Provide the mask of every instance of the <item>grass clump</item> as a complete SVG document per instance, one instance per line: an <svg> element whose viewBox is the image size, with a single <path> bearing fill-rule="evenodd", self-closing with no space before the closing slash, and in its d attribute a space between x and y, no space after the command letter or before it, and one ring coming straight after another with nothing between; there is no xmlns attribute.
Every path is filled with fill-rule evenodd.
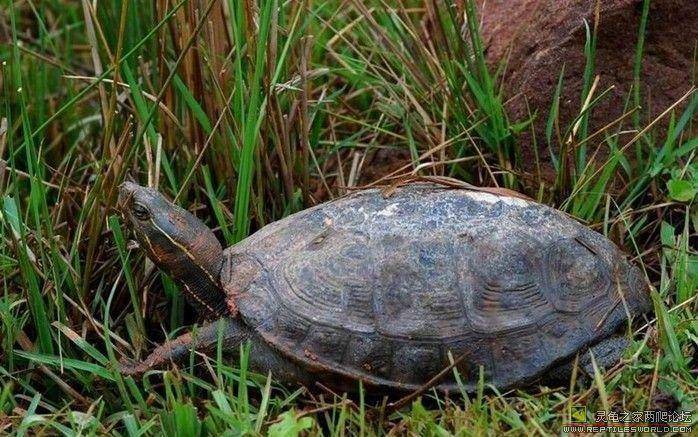
<svg viewBox="0 0 698 437"><path fill-rule="evenodd" d="M630 116L631 135L589 132L587 120L604 93L594 89L595 24L589 23L584 91L579 116L565 127L558 118L561 78L541 136L540 159L551 162L556 176L550 181L526 170L518 143L519 134L532 131L530 120L509 120L500 84L507 70L486 64L474 2L404 1L391 6L381 1L241 1L217 0L73 2L8 1L1 5L0 104L0 433L81 435L116 433L123 435L314 434L344 435L403 434L558 434L573 405L631 411L661 408L694 411L696 400L696 298L698 263L695 246L698 217L694 201L698 186L695 127L698 93L687 94L682 105L665 112L666 131ZM301 209L345 193L347 189L405 173L456 177L473 184L514 188L576 216L621 245L644 270L652 283L656 318L638 330L621 366L594 375L593 382L502 393L482 387L476 394L448 398L431 393L390 415L368 401L279 386L271 376L248 373L246 348L235 366L212 356L204 378L187 367L140 381L122 377L114 368L121 357L143 357L154 343L179 334L195 321L173 282L127 248L128 231L115 212L116 186L128 176L155 186L208 221L220 238L231 245L266 224ZM629 101L642 105L640 74L644 38L641 32L633 73L635 87ZM643 23L647 20L648 1L643 2Z"/></svg>

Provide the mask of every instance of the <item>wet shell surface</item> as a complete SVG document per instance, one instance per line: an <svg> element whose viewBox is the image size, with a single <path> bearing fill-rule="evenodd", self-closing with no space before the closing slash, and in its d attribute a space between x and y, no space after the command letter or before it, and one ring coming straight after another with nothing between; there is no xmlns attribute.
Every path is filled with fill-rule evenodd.
<svg viewBox="0 0 698 437"><path fill-rule="evenodd" d="M276 350L313 372L334 374L336 379L350 384L359 379L372 386L407 389L417 388L457 359L459 375L468 389L476 384L481 366L487 381L503 389L534 379L587 347L613 334L629 317L646 311L649 307L645 286L638 269L630 264L611 241L552 208L522 199L416 183L398 189L387 199L377 189L358 192L293 215L269 225L237 245L226 250L221 278L232 308ZM439 384L447 389L455 382L449 373Z"/></svg>

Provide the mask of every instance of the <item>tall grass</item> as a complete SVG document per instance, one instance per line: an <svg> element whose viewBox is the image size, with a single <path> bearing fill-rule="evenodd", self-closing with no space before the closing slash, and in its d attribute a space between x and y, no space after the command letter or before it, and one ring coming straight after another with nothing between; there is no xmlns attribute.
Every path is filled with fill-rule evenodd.
<svg viewBox="0 0 698 437"><path fill-rule="evenodd" d="M665 113L666 131L637 111L603 132L590 132L587 121L608 92L594 87L595 23L589 23L582 103L574 121L558 119L563 72L546 115L546 129L535 137L541 158L549 154L557 177L550 181L524 171L517 141L521 132L532 129L530 120L509 120L501 85L506 67L486 64L475 2L407 1L390 4L380 1L181 0L77 2L53 0L42 2L5 2L0 8L0 33L8 38L0 47L0 236L0 433L157 435L250 434L292 435L303 432L337 435L404 433L444 435L466 427L477 433L558 433L571 405L643 411L670 399L679 410L696 408L695 344L698 333L695 321L698 260L694 246L697 222L694 200L698 185L695 127L698 94L687 94L682 104ZM378 180L389 182L404 174L446 175L479 185L512 187L573 214L613 239L635 258L653 284L656 318L638 331L621 367L593 375L593 383L573 380L570 387L544 387L500 394L483 380L476 394L446 398L430 392L398 412L387 412L369 396L357 398L279 386L272 377L247 370L248 349L241 348L239 364L225 363L218 352L195 374L191 365L134 381L115 371L118 359L143 357L153 345L188 330L196 322L173 282L128 247L129 230L114 211L117 185L127 178L155 186L208 223L222 240L231 245L268 222ZM652 18L645 1L627 110L644 103L641 76L645 25ZM630 140L615 134L631 126L638 133Z"/></svg>

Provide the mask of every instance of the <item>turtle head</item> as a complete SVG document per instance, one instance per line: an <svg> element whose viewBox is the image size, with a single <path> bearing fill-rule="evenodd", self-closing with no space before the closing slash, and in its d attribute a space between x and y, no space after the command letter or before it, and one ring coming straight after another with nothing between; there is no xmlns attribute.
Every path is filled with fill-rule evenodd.
<svg viewBox="0 0 698 437"><path fill-rule="evenodd" d="M220 299L219 275L222 262L222 247L212 231L202 222L189 212L171 202L155 189L145 187L129 182L124 182L119 189L118 207L135 235L139 245L159 268L181 283L193 304L201 309L213 311L219 304L215 299Z"/></svg>

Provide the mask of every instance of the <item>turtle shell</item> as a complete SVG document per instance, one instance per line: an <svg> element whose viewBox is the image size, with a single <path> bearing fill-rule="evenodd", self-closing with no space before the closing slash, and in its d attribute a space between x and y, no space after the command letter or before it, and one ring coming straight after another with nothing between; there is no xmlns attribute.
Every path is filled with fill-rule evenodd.
<svg viewBox="0 0 698 437"><path fill-rule="evenodd" d="M273 348L313 372L330 373L346 386L360 380L373 386L407 390L418 388L456 360L462 384L472 390L483 368L486 381L503 388L531 381L550 368L617 331L629 316L648 311L649 302L641 275L608 239L549 207L521 199L471 191L449 189L426 184L412 184L399 189L386 199L379 190L361 191L290 216L272 224L225 251L221 278L232 308ZM453 387L452 371L440 381L441 388Z"/></svg>

